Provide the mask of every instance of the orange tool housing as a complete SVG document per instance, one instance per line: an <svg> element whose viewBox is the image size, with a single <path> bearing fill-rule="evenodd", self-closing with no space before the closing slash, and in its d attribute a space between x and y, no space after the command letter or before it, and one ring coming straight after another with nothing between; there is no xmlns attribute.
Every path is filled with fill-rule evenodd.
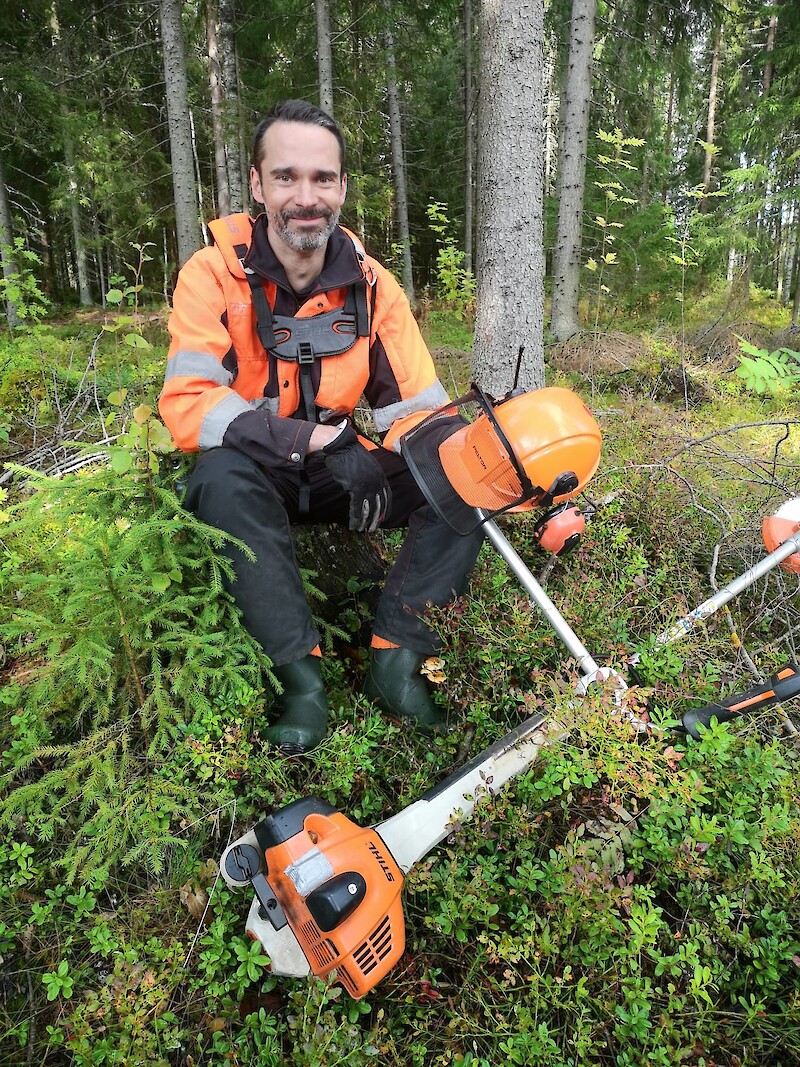
<svg viewBox="0 0 800 1067"><path fill-rule="evenodd" d="M338 980L352 997L358 1000L371 990L399 960L406 946L401 896L403 874L377 832L369 828L362 828L325 803L308 797L280 810L278 817L291 812L294 820L281 820L276 829L274 816L264 819L255 829L260 842L265 842L266 877L315 975L324 977L335 969Z"/></svg>

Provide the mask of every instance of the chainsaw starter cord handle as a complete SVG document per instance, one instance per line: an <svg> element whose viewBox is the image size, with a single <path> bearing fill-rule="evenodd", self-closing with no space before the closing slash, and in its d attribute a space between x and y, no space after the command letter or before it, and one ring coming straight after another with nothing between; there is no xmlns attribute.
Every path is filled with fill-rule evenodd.
<svg viewBox="0 0 800 1067"><path fill-rule="evenodd" d="M353 427L347 424L334 439L322 449L326 467L337 482L350 495L349 530L374 532L391 508L391 492L384 471L359 440Z"/></svg>

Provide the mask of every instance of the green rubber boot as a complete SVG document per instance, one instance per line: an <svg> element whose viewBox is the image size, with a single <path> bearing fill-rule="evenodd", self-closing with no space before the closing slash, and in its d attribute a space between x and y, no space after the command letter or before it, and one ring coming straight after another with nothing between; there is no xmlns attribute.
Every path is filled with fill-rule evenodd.
<svg viewBox="0 0 800 1067"><path fill-rule="evenodd" d="M427 734L444 732L446 728L446 717L437 707L419 670L425 656L406 648L373 649L371 653L369 672L365 687L365 694L379 706L388 717L399 721L410 720Z"/></svg>
<svg viewBox="0 0 800 1067"><path fill-rule="evenodd" d="M324 738L327 731L328 703L320 672L320 657L308 655L302 659L280 666L273 666L272 671L284 690L279 698L283 710L278 720L265 731L265 737L285 755L290 756L306 753L318 745Z"/></svg>

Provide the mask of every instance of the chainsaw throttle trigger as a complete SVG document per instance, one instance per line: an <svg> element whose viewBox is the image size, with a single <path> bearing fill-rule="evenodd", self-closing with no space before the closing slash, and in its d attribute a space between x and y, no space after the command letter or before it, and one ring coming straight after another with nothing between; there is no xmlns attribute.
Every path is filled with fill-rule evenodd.
<svg viewBox="0 0 800 1067"><path fill-rule="evenodd" d="M337 875L309 894L305 901L307 908L322 931L329 932L333 930L352 914L364 898L367 890L366 879L357 872L349 871Z"/></svg>

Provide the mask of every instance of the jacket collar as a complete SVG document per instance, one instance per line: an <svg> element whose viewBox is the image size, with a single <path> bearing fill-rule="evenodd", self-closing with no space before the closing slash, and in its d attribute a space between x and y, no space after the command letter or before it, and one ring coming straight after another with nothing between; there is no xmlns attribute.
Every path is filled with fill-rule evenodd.
<svg viewBox="0 0 800 1067"><path fill-rule="evenodd" d="M363 270L356 253L353 241L341 227L337 227L328 242L322 271L314 283L300 295L306 299L318 293L350 286L364 277ZM252 268L258 275L289 292L293 292L282 265L275 255L267 237L267 214L263 211L254 221L250 246L244 261L245 266Z"/></svg>

